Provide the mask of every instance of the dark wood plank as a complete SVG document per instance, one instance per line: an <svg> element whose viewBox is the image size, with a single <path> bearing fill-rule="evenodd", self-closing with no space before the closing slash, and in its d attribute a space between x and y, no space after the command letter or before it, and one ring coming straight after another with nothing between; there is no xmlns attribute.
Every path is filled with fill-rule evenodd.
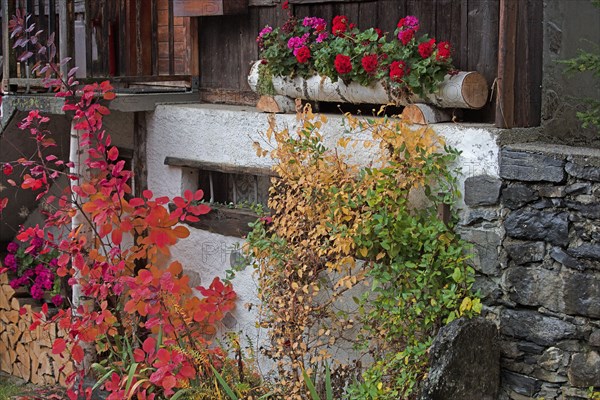
<svg viewBox="0 0 600 400"><path fill-rule="evenodd" d="M249 0L249 6L252 7L272 6L277 5L279 4L279 0Z"/></svg>
<svg viewBox="0 0 600 400"><path fill-rule="evenodd" d="M148 174L147 165L147 141L146 112L134 112L134 135L133 139L134 144L133 157L134 186L134 196L141 196L142 192L148 188L148 183L147 178Z"/></svg>
<svg viewBox="0 0 600 400"><path fill-rule="evenodd" d="M169 74L172 75L175 73L175 67L174 46L174 39L175 35L174 30L174 7L173 0L168 0L168 28L169 58Z"/></svg>
<svg viewBox="0 0 600 400"><path fill-rule="evenodd" d="M356 21L358 28L362 30L378 27L378 6L376 2L365 2L359 3L358 12L358 17Z"/></svg>
<svg viewBox="0 0 600 400"><path fill-rule="evenodd" d="M498 41L499 7L499 0L469 0L468 5L468 39L467 44L469 53L466 65L460 66L469 71L478 71L485 77L489 86L492 85L497 75L498 61ZM491 102L482 109L475 112L466 110L465 114L465 118L474 122L490 122L495 120L495 105Z"/></svg>
<svg viewBox="0 0 600 400"><path fill-rule="evenodd" d="M119 71L118 75L124 76L129 75L129 71L128 67L129 63L129 43L127 31L128 24L127 11L127 0L119 0L118 11L118 21L119 25L118 32L118 40L120 44L118 47L118 57Z"/></svg>
<svg viewBox="0 0 600 400"><path fill-rule="evenodd" d="M189 226L194 228L203 230L222 235L236 237L245 237L251 230L248 224L254 222L258 219L258 215L254 212L250 210L244 209L229 208L226 206L218 204L210 204L211 210L208 214L199 216L199 222L184 222ZM170 205L170 209L175 210L174 205Z"/></svg>
<svg viewBox="0 0 600 400"><path fill-rule="evenodd" d="M151 20L152 32L151 51L152 75L159 75L159 61L158 48L159 44L158 33L158 19L159 17L157 1L153 0L151 6Z"/></svg>
<svg viewBox="0 0 600 400"><path fill-rule="evenodd" d="M498 92L496 106L496 126L502 128L512 128L514 125L515 96L516 42L518 10L518 4L510 0L500 0L500 16L498 70L498 75L497 86Z"/></svg>
<svg viewBox="0 0 600 400"><path fill-rule="evenodd" d="M389 33L388 39L392 40L399 19L407 15L406 6L406 1L402 0L381 0L377 2L378 7L377 26L385 32Z"/></svg>
<svg viewBox="0 0 600 400"><path fill-rule="evenodd" d="M291 4L308 4L329 3L333 3L337 2L342 3L354 3L373 2L377 0L289 0L290 5Z"/></svg>
<svg viewBox="0 0 600 400"><path fill-rule="evenodd" d="M518 17L516 31L515 67L519 72L515 74L514 125L520 127L539 126L541 119L541 101L542 95L541 90L542 78L543 24L543 4L541 0L533 0L518 3Z"/></svg>
<svg viewBox="0 0 600 400"><path fill-rule="evenodd" d="M239 76L239 86L240 90L246 91L250 90L247 79L252 63L258 59L258 50L255 39L260 29L262 28L259 24L259 9L255 8L251 8L249 11L248 16L242 20L242 24L240 28L240 53Z"/></svg>

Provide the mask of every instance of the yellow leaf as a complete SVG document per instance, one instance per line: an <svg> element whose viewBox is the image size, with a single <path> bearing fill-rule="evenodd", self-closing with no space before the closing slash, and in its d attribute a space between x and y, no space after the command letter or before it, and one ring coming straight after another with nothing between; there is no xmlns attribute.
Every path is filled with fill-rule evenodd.
<svg viewBox="0 0 600 400"><path fill-rule="evenodd" d="M459 309L462 316L462 312L470 310L472 307L472 301L469 297L465 297L467 298L464 298L461 304Z"/></svg>
<svg viewBox="0 0 600 400"><path fill-rule="evenodd" d="M359 253L360 253L362 257L366 257L368 254L368 249L365 247L363 247L359 249Z"/></svg>

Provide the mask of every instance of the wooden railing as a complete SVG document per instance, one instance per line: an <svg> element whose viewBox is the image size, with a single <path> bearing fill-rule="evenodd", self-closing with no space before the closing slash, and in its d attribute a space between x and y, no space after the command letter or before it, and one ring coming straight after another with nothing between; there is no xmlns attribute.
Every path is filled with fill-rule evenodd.
<svg viewBox="0 0 600 400"><path fill-rule="evenodd" d="M25 61L18 61L16 52L22 52L23 48L13 49L8 26L8 22L18 9L30 16L29 24L36 24L32 34L42 29L41 42L45 43L49 34L54 32L57 51L56 61L69 57L73 58L64 68L63 73L74 66L78 66L77 77L83 82L109 78L118 88L144 91L151 87L196 89L199 76L197 20L193 18L175 17L173 11L173 0L2 0L2 32L3 88L5 92L35 91L44 86L31 70L37 61L36 55Z"/></svg>

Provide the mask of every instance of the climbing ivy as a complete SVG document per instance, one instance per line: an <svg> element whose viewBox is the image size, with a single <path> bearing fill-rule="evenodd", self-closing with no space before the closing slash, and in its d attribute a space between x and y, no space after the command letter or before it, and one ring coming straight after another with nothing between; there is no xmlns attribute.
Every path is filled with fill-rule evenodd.
<svg viewBox="0 0 600 400"><path fill-rule="evenodd" d="M426 376L428 365L427 350L438 328L456 318L481 312L481 301L470 291L474 273L465 261L465 245L453 231L456 218L444 224L437 215L438 204L453 204L459 194L451 166L459 153L448 146L429 128L412 129L396 118L359 119L350 115L345 115L346 134L338 141L336 149L327 149L320 132L327 118L315 116L308 106L298 115L298 130L278 129L272 120L264 139L277 143L270 153L257 144L259 155L270 154L276 161L275 170L280 177L273 182L268 205L273 214L256 222L246 244L246 251L251 256L258 275L263 327L269 328L271 346L265 347L265 353L275 361L278 368L279 390L288 398L309 398L303 377L314 376L318 379L326 365L332 365L332 376L338 396L356 399L387 399L408 398L417 392L418 382ZM360 145L375 155L369 167L361 167L346 155L358 151ZM350 355L334 354L334 343L338 348L352 343ZM360 365L365 356L375 360L368 369L361 371Z"/></svg>

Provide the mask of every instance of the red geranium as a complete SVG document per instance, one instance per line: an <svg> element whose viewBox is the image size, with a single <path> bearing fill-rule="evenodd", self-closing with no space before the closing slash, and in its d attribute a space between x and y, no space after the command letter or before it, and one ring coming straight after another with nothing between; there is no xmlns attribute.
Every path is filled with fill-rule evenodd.
<svg viewBox="0 0 600 400"><path fill-rule="evenodd" d="M424 58L426 58L430 57L434 50L435 44L435 38L433 38L428 41L420 44L419 43L418 50L419 54Z"/></svg>
<svg viewBox="0 0 600 400"><path fill-rule="evenodd" d="M348 19L346 16L342 15L337 15L339 16L334 17L332 24L332 34L336 36L340 36L348 30Z"/></svg>
<svg viewBox="0 0 600 400"><path fill-rule="evenodd" d="M374 28L375 31L378 35L378 39L381 39L383 36L383 31L379 28Z"/></svg>
<svg viewBox="0 0 600 400"><path fill-rule="evenodd" d="M296 58L299 63L306 63L309 59L311 56L311 54L310 50L307 46L303 46L296 51Z"/></svg>
<svg viewBox="0 0 600 400"><path fill-rule="evenodd" d="M406 45L413 39L415 31L411 29L407 29L409 30L403 30L398 33L398 37L404 45Z"/></svg>
<svg viewBox="0 0 600 400"><path fill-rule="evenodd" d="M284 10L289 8L289 1L287 0L283 2L282 5L282 9L284 9Z"/></svg>
<svg viewBox="0 0 600 400"><path fill-rule="evenodd" d="M402 78L409 72L409 70L406 66L406 63L403 61L394 61L390 66L390 79L395 82L402 82Z"/></svg>
<svg viewBox="0 0 600 400"><path fill-rule="evenodd" d="M436 60L444 60L450 57L451 55L451 46L449 42L446 41L438 43L437 47L437 51Z"/></svg>
<svg viewBox="0 0 600 400"><path fill-rule="evenodd" d="M377 69L378 64L378 60L377 55L373 54L369 54L369 55L364 56L361 61L363 67L366 72L370 74L374 73Z"/></svg>
<svg viewBox="0 0 600 400"><path fill-rule="evenodd" d="M339 54L335 57L334 65L338 74L343 75L351 72L352 70L352 65L350 57L345 55Z"/></svg>

